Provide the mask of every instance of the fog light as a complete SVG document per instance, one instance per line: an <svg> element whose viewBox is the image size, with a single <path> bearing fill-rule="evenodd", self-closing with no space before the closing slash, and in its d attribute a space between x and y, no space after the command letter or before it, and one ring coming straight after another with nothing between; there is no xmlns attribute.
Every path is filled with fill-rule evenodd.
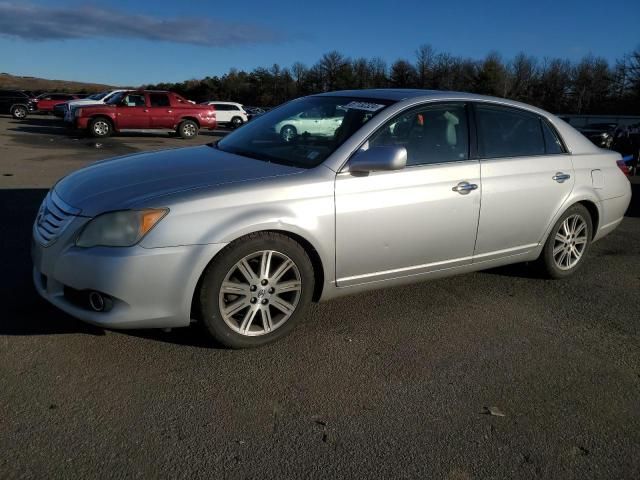
<svg viewBox="0 0 640 480"><path fill-rule="evenodd" d="M98 292L93 291L89 293L89 305L94 311L101 312L105 309L105 301L102 295Z"/></svg>

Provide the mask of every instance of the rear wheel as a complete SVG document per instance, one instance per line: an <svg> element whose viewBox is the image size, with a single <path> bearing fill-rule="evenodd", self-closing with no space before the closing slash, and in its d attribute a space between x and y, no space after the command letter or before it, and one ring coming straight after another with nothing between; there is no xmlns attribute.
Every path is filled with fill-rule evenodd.
<svg viewBox="0 0 640 480"><path fill-rule="evenodd" d="M18 106L14 106L11 111L13 118L18 119L25 119L28 113L26 106L19 105Z"/></svg>
<svg viewBox="0 0 640 480"><path fill-rule="evenodd" d="M178 125L177 132L182 138L186 139L195 138L198 134L199 128L196 122L189 120L184 120Z"/></svg>
<svg viewBox="0 0 640 480"><path fill-rule="evenodd" d="M261 346L285 336L305 314L310 303L314 286L313 267L304 249L291 238L272 232L261 232L244 237L227 246L210 264L204 273L199 294L201 317L207 332L222 345L233 348L245 348Z"/></svg>
<svg viewBox="0 0 640 480"><path fill-rule="evenodd" d="M238 127L242 126L243 122L242 118L236 116L231 119L231 125L233 129L240 128Z"/></svg>
<svg viewBox="0 0 640 480"><path fill-rule="evenodd" d="M103 117L98 117L91 120L89 124L89 131L92 136L96 138L105 138L110 136L113 132L113 128L111 122L107 119Z"/></svg>
<svg viewBox="0 0 640 480"><path fill-rule="evenodd" d="M583 205L577 204L568 209L555 224L546 242L538 262L543 270L549 277L557 279L568 277L580 268L588 251L593 233L592 220L588 210Z"/></svg>

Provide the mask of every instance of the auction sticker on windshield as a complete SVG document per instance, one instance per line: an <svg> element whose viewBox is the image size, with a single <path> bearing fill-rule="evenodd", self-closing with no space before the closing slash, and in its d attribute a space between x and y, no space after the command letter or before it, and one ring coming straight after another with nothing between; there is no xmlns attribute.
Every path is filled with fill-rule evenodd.
<svg viewBox="0 0 640 480"><path fill-rule="evenodd" d="M353 109L369 111L374 112L386 106L385 105L378 104L365 102L353 101L348 104L344 107L348 109Z"/></svg>

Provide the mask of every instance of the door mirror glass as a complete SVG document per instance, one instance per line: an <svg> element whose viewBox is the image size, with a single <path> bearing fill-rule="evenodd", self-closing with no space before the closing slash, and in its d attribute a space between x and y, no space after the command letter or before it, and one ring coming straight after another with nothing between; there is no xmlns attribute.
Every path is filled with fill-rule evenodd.
<svg viewBox="0 0 640 480"><path fill-rule="evenodd" d="M403 146L392 145L388 146L380 146L372 147L366 150L362 150L355 155L348 164L349 172L357 172L362 173L374 171L385 171L400 170L406 167L407 159L407 149Z"/></svg>

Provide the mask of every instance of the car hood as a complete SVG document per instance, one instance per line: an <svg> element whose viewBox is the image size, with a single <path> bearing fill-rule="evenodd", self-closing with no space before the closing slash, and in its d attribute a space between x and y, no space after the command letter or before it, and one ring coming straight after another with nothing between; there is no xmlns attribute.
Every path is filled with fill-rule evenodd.
<svg viewBox="0 0 640 480"><path fill-rule="evenodd" d="M104 103L99 100L89 99L79 99L77 100L73 100L66 102L69 106L78 107L76 106L96 105L104 105Z"/></svg>
<svg viewBox="0 0 640 480"><path fill-rule="evenodd" d="M108 211L146 206L163 206L161 200L155 205L154 198L184 191L210 187L225 184L255 180L278 176L300 173L303 169L260 161L220 151L213 146L202 146L136 154L98 162L75 172L62 179L54 187L56 193L68 204L81 210L81 216L93 216Z"/></svg>

